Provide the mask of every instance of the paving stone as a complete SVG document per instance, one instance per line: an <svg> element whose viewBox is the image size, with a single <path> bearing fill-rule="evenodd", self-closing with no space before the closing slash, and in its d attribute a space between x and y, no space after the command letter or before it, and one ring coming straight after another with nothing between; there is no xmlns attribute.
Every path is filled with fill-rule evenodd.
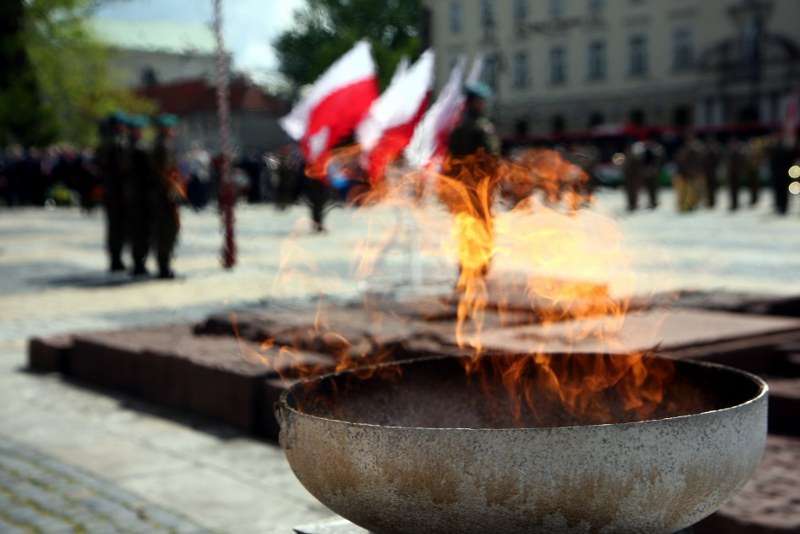
<svg viewBox="0 0 800 534"><path fill-rule="evenodd" d="M0 436L0 521L25 529L30 528L45 534L76 532L139 532L143 533L172 531L179 532L199 532L205 530L197 524L183 517L144 500L106 481L30 449L25 449L15 442Z"/></svg>
<svg viewBox="0 0 800 534"><path fill-rule="evenodd" d="M33 371L42 373L59 372L66 372L69 360L69 354L73 346L72 336L66 335L61 335L42 338L38 337L33 338L29 341L28 348L28 368Z"/></svg>
<svg viewBox="0 0 800 534"><path fill-rule="evenodd" d="M769 432L773 433L800 437L800 378L788 378L766 377L770 388L769 397ZM800 487L798 487L798 499L800 499Z"/></svg>
<svg viewBox="0 0 800 534"><path fill-rule="evenodd" d="M694 527L695 534L786 534L800 532L800 472L797 467L800 463L800 439L775 436L769 435L764 457L754 475L741 491L724 505L721 510Z"/></svg>

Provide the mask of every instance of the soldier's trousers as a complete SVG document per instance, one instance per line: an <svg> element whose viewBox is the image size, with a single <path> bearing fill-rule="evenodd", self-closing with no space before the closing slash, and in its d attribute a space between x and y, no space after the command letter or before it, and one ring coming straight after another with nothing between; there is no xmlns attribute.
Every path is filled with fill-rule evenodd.
<svg viewBox="0 0 800 534"><path fill-rule="evenodd" d="M134 269L140 271L145 268L148 254L149 254L153 223L152 219L153 213L153 207L152 196L147 192L138 192L131 206L130 215L130 230L132 258L134 263Z"/></svg>
<svg viewBox="0 0 800 534"><path fill-rule="evenodd" d="M328 186L320 180L311 178L307 178L305 183L304 192L307 202L310 206L312 219L317 230L323 229L325 206L328 200L329 194Z"/></svg>
<svg viewBox="0 0 800 534"><path fill-rule="evenodd" d="M154 233L158 267L161 273L165 273L171 271L171 263L178 237L180 228L179 207L175 202L167 198L159 198L156 205L155 224Z"/></svg>
<svg viewBox="0 0 800 534"><path fill-rule="evenodd" d="M126 239L126 229L125 206L122 192L110 188L106 190L105 203L106 227L106 246L109 256L110 263L112 268L121 268L122 264L122 254Z"/></svg>

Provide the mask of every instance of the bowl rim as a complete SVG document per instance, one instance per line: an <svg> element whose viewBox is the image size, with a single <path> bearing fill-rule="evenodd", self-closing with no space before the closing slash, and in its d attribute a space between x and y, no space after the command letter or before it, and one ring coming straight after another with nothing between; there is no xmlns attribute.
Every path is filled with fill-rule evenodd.
<svg viewBox="0 0 800 534"><path fill-rule="evenodd" d="M473 427L437 427L386 425L349 421L302 412L289 404L288 397L304 385L354 373L355 371L367 369L379 369L384 367L409 365L421 362L468 358L468 355L436 355L369 365L326 374L296 381L282 393L275 405L276 412L285 410L295 416L348 427L388 430L438 431L445 432L495 432L572 431L613 427L617 429L639 427L644 425L671 424L676 422L732 412L765 400L769 392L768 383L758 375L733 367L717 363L687 359L679 359L653 353L651 357L676 361L683 365L695 366L718 370L722 372L736 374L754 383L758 388L758 393L744 402L718 409L660 418L629 422L541 427L505 427L495 428ZM284 418L278 413L277 419L282 429L284 425ZM597 356L590 353L576 353L571 355Z"/></svg>

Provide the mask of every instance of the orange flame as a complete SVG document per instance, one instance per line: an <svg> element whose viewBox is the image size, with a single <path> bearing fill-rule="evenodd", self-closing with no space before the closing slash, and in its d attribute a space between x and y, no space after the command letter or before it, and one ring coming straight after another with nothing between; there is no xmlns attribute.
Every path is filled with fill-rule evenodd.
<svg viewBox="0 0 800 534"><path fill-rule="evenodd" d="M495 158L485 153L446 162L442 174L430 171L408 173L392 167L383 186L358 198L359 209L353 212L354 226L365 229L367 238L353 246L356 276L366 280L378 270L388 251L411 233L416 253L428 260L454 258L459 262L455 291L455 343L469 354L466 371L484 384L490 404L502 397L516 424L582 424L644 419L664 408L664 389L674 374L670 362L626 349L617 339L636 287L620 231L611 219L584 209L592 203L587 173L551 149L521 152L513 161ZM276 369L295 358L288 379L317 375L323 372L357 369L356 377L365 378L375 372L374 364L393 360L393 351L369 338L367 349L356 347L366 341L350 334L329 318L330 310L320 301L313 322L280 339L263 340L259 357L268 352ZM484 327L489 317L500 316L499 324L520 311L544 328L544 336L531 342L527 353L510 357L494 357L495 347L485 345ZM306 284L308 265L314 270L314 257L294 235L285 241L275 288ZM549 352L548 328L565 321L575 321L567 340L558 339L560 353L566 340L567 354L556 356ZM307 365L298 355L304 350L312 350L321 347L335 358L333 366ZM358 159L357 149L349 147L332 155L332 161L345 166ZM588 339L597 341L599 357L587 358L578 353L578 345ZM370 328L399 321L398 317L369 312ZM413 222L411 230L386 223L387 209L398 209L398 223ZM495 212L499 198L514 206L504 213ZM503 393L489 386L496 378L503 386ZM524 280L508 276L509 272L526 272ZM434 199L447 209L449 216L431 203ZM398 368L389 366L380 372L397 372Z"/></svg>

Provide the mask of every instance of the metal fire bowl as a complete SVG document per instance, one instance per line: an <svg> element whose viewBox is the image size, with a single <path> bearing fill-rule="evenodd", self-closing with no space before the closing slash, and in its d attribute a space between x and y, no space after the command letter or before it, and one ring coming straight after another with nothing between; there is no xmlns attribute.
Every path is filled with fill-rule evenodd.
<svg viewBox="0 0 800 534"><path fill-rule="evenodd" d="M761 458L767 431L767 384L756 376L723 366L676 360L676 377L666 396L701 394L703 405L694 413L642 421L609 424L514 428L490 409L479 380L467 378L458 357L424 359L378 367L369 379L361 369L295 384L275 406L281 426L280 440L292 469L304 486L328 508L374 533L578 533L675 532L692 525L715 511L747 481Z"/></svg>

